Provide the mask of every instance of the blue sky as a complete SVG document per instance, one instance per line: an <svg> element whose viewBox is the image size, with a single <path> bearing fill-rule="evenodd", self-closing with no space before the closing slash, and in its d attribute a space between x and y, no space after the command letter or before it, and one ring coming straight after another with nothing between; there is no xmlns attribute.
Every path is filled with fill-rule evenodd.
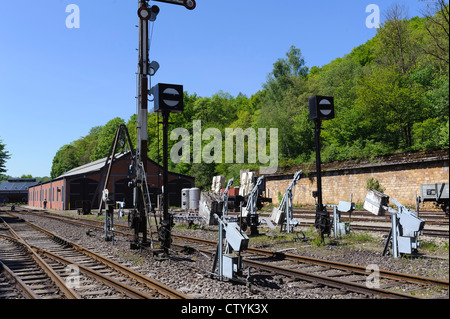
<svg viewBox="0 0 450 319"><path fill-rule="evenodd" d="M0 0L0 138L12 156L6 163L7 174L13 176L28 174L35 176L49 176L54 155L60 147L88 134L92 127L104 124L115 116L128 120L136 111L136 82L138 35L137 0ZM158 61L161 67L152 80L152 86L158 83L183 84L185 91L206 97L222 91L235 96L241 92L249 96L260 90L277 59L283 58L292 44L301 50L308 67L325 65L375 36L377 30L366 28L366 18L371 14L366 12L368 4L376 4L382 13L394 3L404 4L408 9L409 17L420 15L425 3L418 0L397 1L391 0L323 0L319 1L291 0L272 1L264 0L197 0L197 8L191 12L180 6L151 1L150 4L159 6L161 10L154 24L150 55L152 60ZM80 28L66 28L66 6L76 4L80 11Z"/></svg>

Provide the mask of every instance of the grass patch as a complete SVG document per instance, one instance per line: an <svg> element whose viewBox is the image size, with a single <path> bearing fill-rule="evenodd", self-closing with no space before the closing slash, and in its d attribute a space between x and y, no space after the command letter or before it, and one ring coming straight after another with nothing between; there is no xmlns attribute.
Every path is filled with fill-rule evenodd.
<svg viewBox="0 0 450 319"><path fill-rule="evenodd" d="M375 238L367 231L368 232L351 232L343 237L343 239L344 239L350 243L359 244L377 242L379 241Z"/></svg>
<svg viewBox="0 0 450 319"><path fill-rule="evenodd" d="M293 241L294 239L294 234L278 233L273 233L267 232L269 233L263 233L256 236L251 236L250 238L250 242L252 246L259 247L266 247L278 245Z"/></svg>
<svg viewBox="0 0 450 319"><path fill-rule="evenodd" d="M311 246L314 247L323 247L325 244L325 240L322 240L322 238L321 234L317 232L318 233L315 233L311 240Z"/></svg>
<svg viewBox="0 0 450 319"><path fill-rule="evenodd" d="M130 252L126 251L119 251L118 253L119 257L120 257L135 264L139 266L143 265L144 261L144 257L138 254L134 254Z"/></svg>
<svg viewBox="0 0 450 319"><path fill-rule="evenodd" d="M437 242L433 240L424 239L419 241L421 246L420 245L419 251L428 253L433 254L448 256L449 254L449 241Z"/></svg>

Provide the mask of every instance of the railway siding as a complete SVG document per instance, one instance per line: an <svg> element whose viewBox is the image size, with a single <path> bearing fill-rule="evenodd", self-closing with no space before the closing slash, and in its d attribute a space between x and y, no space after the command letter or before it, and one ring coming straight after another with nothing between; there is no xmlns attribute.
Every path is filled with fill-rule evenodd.
<svg viewBox="0 0 450 319"><path fill-rule="evenodd" d="M103 253L120 256L121 262L133 265L139 273L148 274L175 289L181 291L192 298L234 298L365 298L364 294L344 292L345 290L299 279L294 277L289 277L264 270L251 271L251 281L250 286L232 285L225 283L219 283L201 272L210 271L211 257L207 257L201 248L189 245L189 249L184 248L184 253L175 253L172 261L157 260L144 251L142 253L130 252L128 248L129 238L125 236L129 233L125 220L117 220L116 229L117 240L114 244L103 242L103 225L102 221L87 220L77 216L83 224L70 226L72 230L64 233L71 234L72 241L83 242L90 242L97 250L101 247L106 248ZM422 264L422 259L393 261L389 256L383 257L372 251L349 250L344 247L335 246L321 247L312 247L305 252L300 250L301 254L309 257L330 260L335 259L333 251L343 248L345 252L336 261L351 261L360 264L363 273L368 263L376 263L383 269L409 272L408 267L422 268L430 270L432 263L442 263L448 274L448 261L435 261L424 259ZM386 279L382 284L382 288L388 288L403 294L426 297L448 296L448 288L442 292L441 287L431 288L422 287L414 284L408 285L398 285L395 280ZM32 213L25 216L36 223L60 229L70 228L65 222L56 221L53 214ZM215 240L217 232L213 227L201 231L176 227L173 232L180 234L184 233L201 237L207 236L211 240ZM284 246L274 245L271 250L285 250L274 255L287 257L289 252L295 253L295 248L292 252L289 247L294 245L288 241ZM340 270L326 269L329 265L324 267L317 267L318 274L329 274L333 277L340 277L344 271ZM353 280L361 279L364 286L366 274L353 274ZM298 247L309 245L305 243L297 243ZM204 249L215 250L205 245ZM302 267L301 270L314 270ZM45 215L53 218L41 218ZM419 263L420 267L412 265ZM321 256L322 252L326 254Z"/></svg>
<svg viewBox="0 0 450 319"><path fill-rule="evenodd" d="M38 265L33 265L31 269L19 269L18 277L34 280L43 279L47 274L51 281L57 285L57 289L50 290L56 293L61 290L66 298L112 298L117 299L130 298L149 299L158 298L167 299L171 298L186 299L184 295L150 279L139 275L131 270L92 252L87 249L69 242L39 227L28 223L21 219L1 216L9 230L15 238L2 234L3 241L16 241L11 244L25 247L29 251L23 255L26 264L31 255L36 261ZM1 250L0 258L8 262L8 256L14 258L10 261L14 264L18 254L17 249L6 248ZM69 275L67 269L68 267L75 268L77 281L76 285L70 284L72 280L67 280ZM6 232L6 228L2 228L2 232ZM50 298L58 297L51 294ZM29 287L33 290L37 288Z"/></svg>

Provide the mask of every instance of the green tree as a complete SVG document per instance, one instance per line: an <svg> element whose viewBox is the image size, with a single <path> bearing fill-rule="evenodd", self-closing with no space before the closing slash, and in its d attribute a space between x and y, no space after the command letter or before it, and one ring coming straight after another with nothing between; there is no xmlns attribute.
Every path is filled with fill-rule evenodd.
<svg viewBox="0 0 450 319"><path fill-rule="evenodd" d="M448 76L449 60L449 4L442 0L437 0L431 1L427 0L427 9L425 13L426 20L425 27L430 38L427 45L424 46L425 53L437 61L442 69L445 70Z"/></svg>
<svg viewBox="0 0 450 319"><path fill-rule="evenodd" d="M292 45L286 54L287 58L285 59L278 59L273 65L273 71L268 75L266 83L262 87L267 90L267 98L273 102L280 101L288 90L294 86L295 80L299 77L306 78L309 69L305 64L305 60L301 53L301 50Z"/></svg>
<svg viewBox="0 0 450 319"><path fill-rule="evenodd" d="M195 183L197 188L198 187L206 190L211 188L212 180L215 175L215 166L217 166L213 163L210 163L210 164L202 162L203 163L196 163L192 164L191 173L190 171L191 175L195 178Z"/></svg>
<svg viewBox="0 0 450 319"><path fill-rule="evenodd" d="M274 63L274 69L268 76L267 82L263 85L265 92L262 99L260 111L258 113L258 118L255 122L256 126L260 127L271 128L278 128L279 144L279 152L281 157L294 158L300 156L304 157L304 153L309 153L312 145L312 138L311 123L307 121L308 115L308 97L303 94L308 91L307 81L308 69L305 65L305 61L300 50L292 46L286 54L287 59L280 59Z"/></svg>
<svg viewBox="0 0 450 319"><path fill-rule="evenodd" d="M317 87L317 94L333 96L335 100L335 120L327 121L322 122L323 128L321 135L324 142L323 150L332 144L334 152L337 158L329 157L328 160L335 160L348 154L347 146L353 143L362 136L367 136L367 132L361 131L360 123L362 114L359 110L354 107L358 95L356 89L360 79L364 74L363 68L360 63L355 60L353 55L351 54L342 58L338 58L322 68L318 74Z"/></svg>
<svg viewBox="0 0 450 319"><path fill-rule="evenodd" d="M376 42L375 38L368 40L366 43L354 48L350 54L350 56L354 61L358 63L363 67L367 65L370 65L375 59L376 58L375 53L373 48Z"/></svg>
<svg viewBox="0 0 450 319"><path fill-rule="evenodd" d="M88 135L77 140L73 142L73 146L76 148L78 156L79 161L79 165L83 165L88 163L91 161L90 158L98 144L99 136L100 133L103 127L99 126L95 126L89 131Z"/></svg>
<svg viewBox="0 0 450 319"><path fill-rule="evenodd" d="M61 175L70 170L79 166L79 159L77 155L77 149L72 145L64 145L58 150L53 159L51 171L51 178L53 179Z"/></svg>
<svg viewBox="0 0 450 319"><path fill-rule="evenodd" d="M419 85L415 85L406 78L400 74L394 69L379 69L368 72L361 82L357 89L358 95L355 106L359 109L364 116L361 120L361 124L370 135L364 138L368 139L380 141L392 146L396 149L404 147L410 147L412 144L412 129L415 122L419 121L426 115L421 102L421 96L424 92L423 88Z"/></svg>
<svg viewBox="0 0 450 319"><path fill-rule="evenodd" d="M10 158L11 156L7 150L6 149L5 150L6 146L0 138L0 173L4 173L7 171L5 167L6 160Z"/></svg>
<svg viewBox="0 0 450 319"><path fill-rule="evenodd" d="M403 76L415 67L420 51L420 45L423 35L419 32L414 32L413 24L406 19L406 7L395 4L385 13L386 21L377 32L377 44L375 50L377 64L391 68L395 68L400 71Z"/></svg>
<svg viewBox="0 0 450 319"><path fill-rule="evenodd" d="M107 122L103 127L102 126L98 134L98 141L93 149L91 157L90 155L90 160L93 161L107 157L111 149L118 128L121 124L125 124L124 120L118 117L117 117Z"/></svg>

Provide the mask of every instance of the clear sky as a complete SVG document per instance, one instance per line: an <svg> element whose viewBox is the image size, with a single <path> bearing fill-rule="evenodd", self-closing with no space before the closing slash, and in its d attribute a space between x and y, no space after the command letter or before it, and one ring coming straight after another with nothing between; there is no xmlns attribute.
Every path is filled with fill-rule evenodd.
<svg viewBox="0 0 450 319"><path fill-rule="evenodd" d="M12 156L6 163L7 174L13 176L28 174L35 176L49 176L54 155L60 147L88 134L92 127L105 124L114 117L120 117L127 121L136 111L136 76L138 57L137 0L0 0L0 138ZM184 84L184 90L207 98L220 91L227 92L234 96L242 92L249 97L260 90L277 59L283 58L292 44L301 50L308 67L325 65L375 36L376 29L366 27L366 19L372 12L366 12L367 5L376 4L382 13L395 3L408 7L409 17L420 15L425 3L418 0L321 0L317 1L295 0L197 0L197 9L190 11L181 6L151 1L150 4L159 6L161 10L154 24L150 56L162 66L152 80L152 86L158 83ZM66 6L74 3L79 7L80 28L67 28L66 19L73 12L66 12Z"/></svg>

